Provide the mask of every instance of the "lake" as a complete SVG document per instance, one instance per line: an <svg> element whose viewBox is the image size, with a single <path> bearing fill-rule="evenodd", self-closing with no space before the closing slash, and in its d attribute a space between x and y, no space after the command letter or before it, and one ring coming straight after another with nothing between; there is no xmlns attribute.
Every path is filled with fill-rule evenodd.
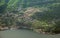
<svg viewBox="0 0 60 38"><path fill-rule="evenodd" d="M19 29L21 30L12 30L0 31L0 38L60 38L60 34L53 35L41 34L37 33L33 31L29 30Z"/></svg>

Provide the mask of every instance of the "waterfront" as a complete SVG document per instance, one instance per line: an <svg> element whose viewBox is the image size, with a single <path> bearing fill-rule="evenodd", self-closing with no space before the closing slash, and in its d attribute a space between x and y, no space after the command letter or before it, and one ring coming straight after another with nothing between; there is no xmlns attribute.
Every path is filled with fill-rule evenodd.
<svg viewBox="0 0 60 38"><path fill-rule="evenodd" d="M0 37L3 38L60 38L60 34L52 35L44 34L40 34L30 30L21 29L19 30L10 30L0 31Z"/></svg>

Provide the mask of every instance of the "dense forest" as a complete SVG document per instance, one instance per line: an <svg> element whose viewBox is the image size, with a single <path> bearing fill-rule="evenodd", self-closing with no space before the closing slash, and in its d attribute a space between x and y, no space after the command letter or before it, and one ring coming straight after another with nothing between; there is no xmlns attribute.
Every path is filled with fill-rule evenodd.
<svg viewBox="0 0 60 38"><path fill-rule="evenodd" d="M38 29L44 29L45 32L51 32L60 33L60 0L0 0L0 26L9 26L7 27L12 26L25 26L29 28Z"/></svg>

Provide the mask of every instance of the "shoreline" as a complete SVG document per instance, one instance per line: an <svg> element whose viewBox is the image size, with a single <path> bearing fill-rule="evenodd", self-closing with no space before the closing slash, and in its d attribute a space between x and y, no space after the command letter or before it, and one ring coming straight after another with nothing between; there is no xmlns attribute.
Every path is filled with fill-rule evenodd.
<svg viewBox="0 0 60 38"><path fill-rule="evenodd" d="M47 32L45 32L44 29L37 29L25 28L10 28L6 27L4 28L0 28L0 31L11 30L17 30L22 29L31 30L36 32L40 34L42 33L43 34L53 34L53 35L57 33Z"/></svg>

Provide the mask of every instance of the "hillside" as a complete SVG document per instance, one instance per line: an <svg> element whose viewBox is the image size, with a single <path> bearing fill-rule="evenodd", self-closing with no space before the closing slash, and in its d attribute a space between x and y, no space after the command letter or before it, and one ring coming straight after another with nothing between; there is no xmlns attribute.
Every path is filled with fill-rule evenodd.
<svg viewBox="0 0 60 38"><path fill-rule="evenodd" d="M59 31L60 33L60 30L58 30L56 29L60 29L59 26L60 28L59 24L60 26L59 22L60 24L60 0L0 0L0 26L10 26L15 25L22 26L26 25L24 26L31 27L36 29L40 28L38 29L46 29L43 31L49 31L50 32L51 31L56 32L54 31Z"/></svg>

